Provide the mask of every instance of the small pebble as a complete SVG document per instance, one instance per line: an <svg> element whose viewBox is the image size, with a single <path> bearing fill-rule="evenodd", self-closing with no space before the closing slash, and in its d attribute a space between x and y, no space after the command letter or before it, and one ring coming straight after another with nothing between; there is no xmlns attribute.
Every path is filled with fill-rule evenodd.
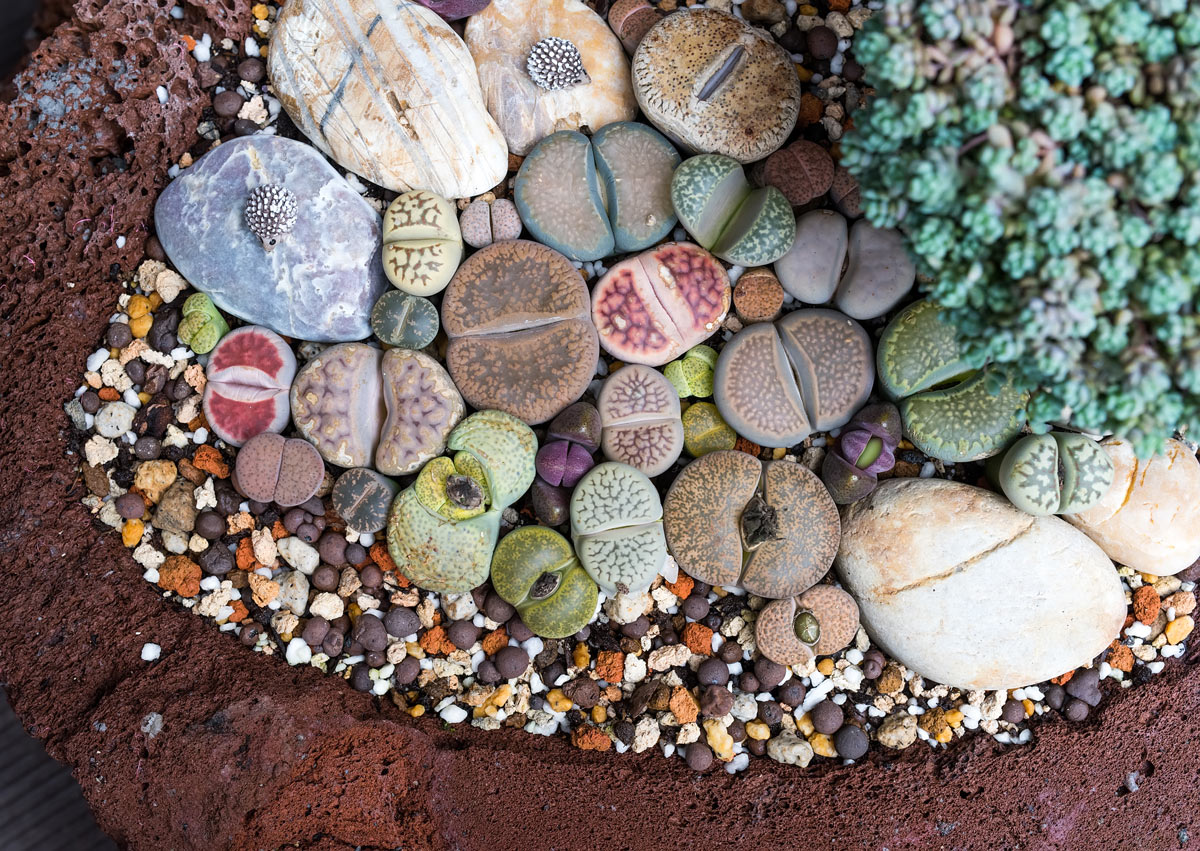
<svg viewBox="0 0 1200 851"><path fill-rule="evenodd" d="M161 654L161 648L157 643L148 642L143 645L140 656L143 661L151 662L159 659Z"/></svg>

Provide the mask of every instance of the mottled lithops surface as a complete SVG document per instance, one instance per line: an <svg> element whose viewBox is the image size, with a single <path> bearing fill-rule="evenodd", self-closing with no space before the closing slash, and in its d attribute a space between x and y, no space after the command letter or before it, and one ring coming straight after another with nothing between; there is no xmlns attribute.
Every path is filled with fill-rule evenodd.
<svg viewBox="0 0 1200 851"><path fill-rule="evenodd" d="M250 323L261 324L286 336L321 342L356 340L367 337L370 308L387 286L380 260L380 217L314 149L300 142L262 134L233 140L205 154L164 189L155 207L156 234L177 271L199 290L208 294L218 307ZM245 222L244 211L251 190L269 184L281 185L297 198L298 211L294 227L268 252Z"/></svg>
<svg viewBox="0 0 1200 851"><path fill-rule="evenodd" d="M512 153L525 156L540 139L560 130L576 130L586 126L595 131L613 122L632 120L638 108L632 90L629 65L619 40L601 17L578 0L493 0L487 8L467 21L464 37L478 68L478 77L489 112L495 117ZM549 88L538 85L528 72L528 57L535 44L547 38L563 38L573 45L585 76L578 84Z"/></svg>
<svg viewBox="0 0 1200 851"><path fill-rule="evenodd" d="M594 288L592 295L592 317L605 350L622 361L656 366L664 364L711 336L728 313L732 288L724 267L703 249L688 243L667 243L655 249L622 261L611 268Z"/></svg>
<svg viewBox="0 0 1200 851"><path fill-rule="evenodd" d="M734 449L738 439L736 432L725 422L715 404L708 402L697 402L688 406L682 417L685 447L688 453L697 458L714 451Z"/></svg>
<svg viewBox="0 0 1200 851"><path fill-rule="evenodd" d="M291 389L292 419L299 433L314 444L324 459L334 465L347 468L372 465L382 426L386 414L380 379L380 365L383 354L379 349L360 343L349 343L330 347L308 362L297 375Z"/></svg>
<svg viewBox="0 0 1200 851"><path fill-rule="evenodd" d="M744 163L760 160L783 145L797 121L800 99L800 84L789 55L766 34L732 15L711 9L695 8L667 16L644 36L632 60L634 90L644 114L664 133L692 151L722 153Z"/></svg>
<svg viewBox="0 0 1200 851"><path fill-rule="evenodd" d="M740 586L757 595L769 598L789 597L806 590L827 572L836 554L840 537L840 523L836 506L815 473L791 461L762 462L740 451L717 451L691 462L674 481L664 503L664 522L669 550L681 568L695 578L713 585Z"/></svg>
<svg viewBox="0 0 1200 851"><path fill-rule="evenodd" d="M1098 443L1083 435L1060 433L1028 435L1018 440L1005 454L999 469L998 479L1004 493L1014 505L1029 514L1040 515L1060 513L1074 513L1085 510L1103 498L1113 484L1114 468L1112 460Z"/></svg>
<svg viewBox="0 0 1200 851"><path fill-rule="evenodd" d="M837 292L836 303L839 310L855 319L864 320L881 316L891 310L911 289L915 280L915 267L905 248L902 234L898 230L877 228L865 220L860 220L851 228L849 238L849 263Z"/></svg>
<svg viewBox="0 0 1200 851"><path fill-rule="evenodd" d="M656 476L666 471L680 455L684 444L684 434L679 397L670 381L660 372L646 365L630 364L616 371L605 380L597 401L603 427L602 446L606 459L627 463L649 476Z"/></svg>
<svg viewBox="0 0 1200 851"><path fill-rule="evenodd" d="M383 423L375 456L375 468L388 475L400 475L414 472L426 461L444 450L447 437L462 417L465 410L463 400L447 372L436 359L421 352L404 349L393 349L383 355L381 363L382 393L387 414Z"/></svg>
<svg viewBox="0 0 1200 851"><path fill-rule="evenodd" d="M514 201L525 225L538 240L574 260L589 261L602 258L613 252L614 242L595 165L591 143L584 134L574 131L561 131L541 140L523 162L514 183Z"/></svg>
<svg viewBox="0 0 1200 851"><path fill-rule="evenodd" d="M370 320L372 331L379 340L390 346L413 349L421 349L431 344L437 335L440 326L440 322L436 306L428 299L396 290L389 290L380 297L373 307Z"/></svg>
<svg viewBox="0 0 1200 851"><path fill-rule="evenodd" d="M442 322L450 341L446 353L447 368L465 399L474 407L504 410L531 424L546 421L583 395L595 371L599 350L596 330L588 316L588 290L579 272L558 252L533 242L518 240L496 243L478 251L462 264L442 298Z"/></svg>
<svg viewBox="0 0 1200 851"><path fill-rule="evenodd" d="M177 332L178 339L198 354L210 353L218 342L230 329L228 323L216 308L210 297L203 293L194 293L184 301L181 320Z"/></svg>
<svg viewBox="0 0 1200 851"><path fill-rule="evenodd" d="M779 188L792 206L802 206L825 194L832 187L834 172L834 161L827 149L813 142L801 139L777 151L767 158L763 171L763 183Z"/></svg>
<svg viewBox="0 0 1200 851"><path fill-rule="evenodd" d="M287 426L289 417L288 394L297 366L291 347L274 332L258 326L244 326L224 336L210 355L203 401L205 417L214 433L233 446L239 446L260 432L280 432Z"/></svg>
<svg viewBox="0 0 1200 851"><path fill-rule="evenodd" d="M286 438L278 434L265 432L249 439L238 454L234 474L237 486L247 498L264 503L274 502L283 507L300 505L316 493L323 479L325 471L321 458L311 444L303 440Z"/></svg>
<svg viewBox="0 0 1200 851"><path fill-rule="evenodd" d="M345 472L336 480L331 495L332 504L337 513L351 530L362 533L372 533L382 530L386 525L387 517L393 500L400 487L392 480L368 468L353 468Z"/></svg>
<svg viewBox="0 0 1200 851"><path fill-rule="evenodd" d="M519 239L523 225L514 203L508 199L496 199L489 201L481 198L471 202L461 213L459 223L463 241L474 248L481 248L496 241Z"/></svg>
<svg viewBox="0 0 1200 851"><path fill-rule="evenodd" d="M773 263L788 251L795 237L796 224L791 206L779 190L772 186L755 189L751 187L739 162L727 156L708 154L689 158L677 168L671 180L672 203L679 220L698 243L721 258L738 265L753 266Z"/></svg>
<svg viewBox="0 0 1200 851"><path fill-rule="evenodd" d="M538 526L528 526L515 530L504 537L496 547L491 566L491 582L497 594L516 608L525 624L536 634L545 638L563 638L573 635L589 623L596 609L598 598L598 586L582 568L566 538L554 530Z"/></svg>
<svg viewBox="0 0 1200 851"><path fill-rule="evenodd" d="M857 605L849 594L832 585L817 584L797 597L775 600L764 606L755 625L755 639L759 650L765 657L783 665L803 665L814 657L834 654L853 641L859 626L859 614Z"/></svg>
<svg viewBox="0 0 1200 851"><path fill-rule="evenodd" d="M951 387L917 394L901 401L900 406L905 433L916 447L930 456L948 462L958 462L982 460L1000 452L1019 434L1025 422L1025 410L1028 394L1017 389L1010 378L989 369Z"/></svg>
<svg viewBox="0 0 1200 851"><path fill-rule="evenodd" d="M501 183L507 169L507 148L502 134L485 107L473 58L460 37L435 13L415 3L390 0L307 0L287 4L272 28L269 62L273 90L294 122L311 141L351 171L398 193L419 187L449 198L475 196Z"/></svg>
<svg viewBox="0 0 1200 851"><path fill-rule="evenodd" d="M792 312L773 325L763 323L749 326L733 337L720 354L715 373L714 400L723 417L738 433L764 446L785 447L798 443L815 430L827 430L844 425L866 400L874 383L874 360L868 335L856 322L832 310L815 309Z"/></svg>
<svg viewBox="0 0 1200 851"><path fill-rule="evenodd" d="M446 199L424 190L414 190L397 196L389 206L384 218L382 238L384 271L391 283L402 291L420 296L430 296L443 290L458 267L463 251L461 234L454 206Z"/></svg>
<svg viewBox="0 0 1200 851"><path fill-rule="evenodd" d="M831 301L838 286L847 256L849 239L847 221L841 214L831 210L812 210L797 218L794 242L788 252L775 262L774 269L784 289L796 299L807 304L820 305Z"/></svg>
<svg viewBox="0 0 1200 851"><path fill-rule="evenodd" d="M662 524L663 509L656 489L647 476L629 465L616 462L605 462L594 467L576 486L570 502L571 529L579 559L587 573L609 594L637 592L646 589L663 567L667 553Z"/></svg>
<svg viewBox="0 0 1200 851"><path fill-rule="evenodd" d="M680 156L675 147L655 129L644 124L629 122L619 122L604 127L593 136L592 142L598 175L603 184L617 252L630 252L645 249L667 236L677 221L670 195L670 183L673 172L680 162Z"/></svg>
<svg viewBox="0 0 1200 851"><path fill-rule="evenodd" d="M878 376L883 389L893 398L901 398L933 387L970 372L979 365L966 358L958 342L954 326L940 318L942 310L925 299L907 307L891 320L880 338L877 353Z"/></svg>

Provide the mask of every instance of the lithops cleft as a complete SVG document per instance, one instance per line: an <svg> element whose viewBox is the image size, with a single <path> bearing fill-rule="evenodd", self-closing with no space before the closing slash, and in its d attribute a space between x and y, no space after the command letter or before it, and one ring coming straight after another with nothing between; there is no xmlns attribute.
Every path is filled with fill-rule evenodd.
<svg viewBox="0 0 1200 851"><path fill-rule="evenodd" d="M706 345L700 345L688 350L682 358L667 364L663 372L667 379L671 382L680 398L692 397L707 398L713 394L713 373L718 355L716 350Z"/></svg>
<svg viewBox="0 0 1200 851"><path fill-rule="evenodd" d="M1004 493L1017 508L1034 515L1073 514L1087 509L1105 497L1113 483L1115 471L1112 459L1097 442L1081 434L1054 432L1049 434L1029 435L1020 439L1007 451L999 468L999 482Z"/></svg>
<svg viewBox="0 0 1200 851"><path fill-rule="evenodd" d="M728 312L731 296L731 286L725 268L705 250L689 243L667 243L654 249L624 260L612 267L597 284L592 293L592 317L604 350L624 362L658 366L666 363L708 338L718 329Z"/></svg>
<svg viewBox="0 0 1200 851"><path fill-rule="evenodd" d="M805 665L815 657L831 655L849 645L854 639L859 626L859 609L852 596L833 585L817 584L798 596L770 601L761 611L755 627L755 642L763 656L782 665Z"/></svg>
<svg viewBox="0 0 1200 851"><path fill-rule="evenodd" d="M390 282L401 291L420 296L434 295L444 289L457 269L463 253L461 234L454 205L446 199L425 190L415 190L399 195L389 206L383 221L383 268Z"/></svg>
<svg viewBox="0 0 1200 851"><path fill-rule="evenodd" d="M372 310L370 322L373 334L382 342L390 346L411 349L422 349L430 345L437 335L440 325L437 309L428 299L392 289L386 292L377 300Z"/></svg>
<svg viewBox="0 0 1200 851"><path fill-rule="evenodd" d="M337 478L331 493L331 500L335 510L345 523L348 529L361 533L375 533L385 528L390 507L400 488L395 482L368 468L352 468Z"/></svg>
<svg viewBox="0 0 1200 851"><path fill-rule="evenodd" d="M266 328L255 326L245 326L225 335L212 350L206 370L207 381L203 397L203 410L210 427L216 435L232 446L241 446L252 437L263 432L281 432L288 424L288 392L296 371L296 360L290 346L278 335Z"/></svg>
<svg viewBox="0 0 1200 851"><path fill-rule="evenodd" d="M695 578L713 585L739 586L756 595L774 599L794 596L809 588L828 571L838 550L841 528L837 507L816 475L796 463L782 460L764 463L744 452L719 450L705 455L686 466L670 487L664 503L664 524L668 547L680 568Z"/></svg>
<svg viewBox="0 0 1200 851"><path fill-rule="evenodd" d="M600 413L594 405L581 401L568 406L551 421L547 430L547 443L539 449L536 461L538 476L532 490L532 502L535 515L541 523L551 526L562 525L568 518L570 490L595 463L592 455L600 446L602 434Z"/></svg>
<svg viewBox="0 0 1200 851"><path fill-rule="evenodd" d="M528 490L534 479L534 466L537 443L532 430L518 419L498 410L484 410L467 417L451 433L446 446L456 453L451 457L437 457L425 465L414 484L397 495L389 516L387 537L389 552L403 574L417 586L438 593L465 593L485 582L498 537L501 513Z"/></svg>
<svg viewBox="0 0 1200 851"><path fill-rule="evenodd" d="M649 476L656 476L666 471L678 458L684 446L684 436L679 398L670 381L661 373L650 367L638 364L629 364L612 373L605 381L597 402L603 428L602 446L606 459L628 464Z"/></svg>
<svg viewBox="0 0 1200 851"><path fill-rule="evenodd" d="M497 595L516 608L523 622L536 634L544 638L564 638L575 634L590 622L598 603L598 587L582 568L569 543L561 534L545 527L528 526L515 530L504 537L496 547L491 566L491 581Z"/></svg>
<svg viewBox="0 0 1200 851"><path fill-rule="evenodd" d="M837 312L824 309L795 310L774 324L761 323L746 327L728 342L718 358L714 379L714 400L724 420L743 436L765 447L784 447L795 445L815 431L823 431L843 426L865 402L873 386L875 374L870 338L857 322Z"/></svg>
<svg viewBox="0 0 1200 851"><path fill-rule="evenodd" d="M303 440L286 438L276 433L264 432L248 440L238 453L234 473L234 482L238 490L249 499L264 503L274 502L284 508L302 504L315 494L323 480L325 469L320 456L310 444Z"/></svg>
<svg viewBox="0 0 1200 851"><path fill-rule="evenodd" d="M663 568L667 553L662 524L662 506L656 488L646 475L628 465L616 462L605 462L594 467L576 486L570 501L571 532L580 561L590 577L608 594L637 592L646 589Z"/></svg>

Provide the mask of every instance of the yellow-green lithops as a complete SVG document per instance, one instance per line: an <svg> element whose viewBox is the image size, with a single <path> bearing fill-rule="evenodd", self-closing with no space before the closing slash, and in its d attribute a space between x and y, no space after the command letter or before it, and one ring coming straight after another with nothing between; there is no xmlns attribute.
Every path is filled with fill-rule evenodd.
<svg viewBox="0 0 1200 851"><path fill-rule="evenodd" d="M595 612L598 599L598 587L583 569L567 539L557 532L542 526L528 526L513 531L503 538L497 546L492 560L491 581L497 594L516 608L522 620L534 633L545 638L563 638L574 634L588 624Z"/></svg>

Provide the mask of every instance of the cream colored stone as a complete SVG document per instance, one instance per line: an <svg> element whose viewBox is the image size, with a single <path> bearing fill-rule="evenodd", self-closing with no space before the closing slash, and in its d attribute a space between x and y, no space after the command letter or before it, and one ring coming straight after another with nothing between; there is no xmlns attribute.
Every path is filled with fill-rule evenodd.
<svg viewBox="0 0 1200 851"><path fill-rule="evenodd" d="M1098 544L1113 560L1142 572L1158 576L1172 575L1187 568L1200 557L1200 461L1179 441L1169 440L1161 453L1145 462L1137 458L1131 445L1116 438L1102 443L1115 465L1114 484L1106 496L1086 511L1063 517Z"/></svg>
<svg viewBox="0 0 1200 851"><path fill-rule="evenodd" d="M426 189L448 198L470 197L501 183L507 171L507 149L500 131L485 109L474 62L461 39L438 15L421 5L403 0L290 0L279 15L270 44L269 67L275 93L295 123L315 145L350 170L391 190Z"/></svg>
<svg viewBox="0 0 1200 851"><path fill-rule="evenodd" d="M588 127L593 132L612 122L633 120L637 110L628 61L620 42L604 20L578 0L494 0L481 12L470 17L465 28L465 40L478 66L480 83L488 110L497 120L511 153L524 156L543 138L557 131ZM548 36L568 39L578 49L589 80L582 84L558 90L545 90L536 85L526 71L526 59L532 46Z"/></svg>
<svg viewBox="0 0 1200 851"><path fill-rule="evenodd" d="M870 496L847 508L843 516L843 536L835 566L845 587L859 603L861 619L873 641L891 657L930 680L963 689L1008 689L1039 682L1089 662L1118 635L1126 613L1125 597L1115 568L1099 547L1059 518L1028 516L994 493L951 481L913 478L885 480Z"/></svg>

